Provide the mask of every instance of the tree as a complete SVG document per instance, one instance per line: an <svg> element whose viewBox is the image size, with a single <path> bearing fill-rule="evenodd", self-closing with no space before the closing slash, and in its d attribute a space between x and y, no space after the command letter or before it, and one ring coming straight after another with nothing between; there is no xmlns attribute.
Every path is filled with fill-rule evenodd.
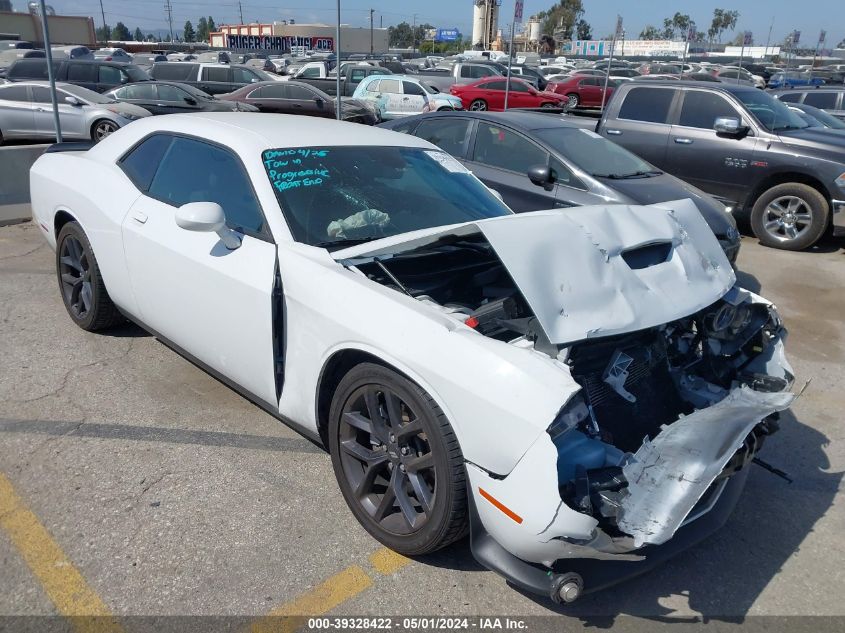
<svg viewBox="0 0 845 633"><path fill-rule="evenodd" d="M119 41L128 41L132 38L131 34L129 30L122 22L118 22L111 32L111 39Z"/></svg>
<svg viewBox="0 0 845 633"><path fill-rule="evenodd" d="M664 29L661 35L666 39L674 40L677 35L685 40L690 27L696 23L688 15L677 12L673 16L663 20Z"/></svg>
<svg viewBox="0 0 845 633"><path fill-rule="evenodd" d="M582 40L592 40L592 30L591 26L587 21L582 18L576 23L576 27L577 39Z"/></svg>
<svg viewBox="0 0 845 633"><path fill-rule="evenodd" d="M722 34L727 30L732 31L736 26L739 15L739 11L728 11L718 8L714 10L711 25L707 32L711 48L714 39L721 43Z"/></svg>
<svg viewBox="0 0 845 633"><path fill-rule="evenodd" d="M550 35L554 35L556 32L563 33L565 38L569 39L576 24L582 17L584 13L583 3L582 0L560 0L560 2L549 9L538 13L537 16L542 22L541 30L543 34Z"/></svg>
<svg viewBox="0 0 845 633"><path fill-rule="evenodd" d="M134 33L134 40L139 42L143 42L144 40L144 36L140 28L136 28L135 32Z"/></svg>
<svg viewBox="0 0 845 633"><path fill-rule="evenodd" d="M217 28L214 20L210 15L207 19L208 32L210 33L212 32L216 32Z"/></svg>
<svg viewBox="0 0 845 633"><path fill-rule="evenodd" d="M185 22L183 33L183 40L186 42L191 42L195 41L196 34L194 30L193 26L190 20Z"/></svg>
<svg viewBox="0 0 845 633"><path fill-rule="evenodd" d="M108 41L111 37L111 28L107 25L105 25L96 29L95 33L97 41L102 42Z"/></svg>
<svg viewBox="0 0 845 633"><path fill-rule="evenodd" d="M198 21L196 32L196 37L198 41L203 42L209 40L209 34L208 23L206 17L200 17Z"/></svg>
<svg viewBox="0 0 845 633"><path fill-rule="evenodd" d="M641 32L639 35L639 39L644 40L656 40L661 38L661 32L657 28L652 25L647 25Z"/></svg>

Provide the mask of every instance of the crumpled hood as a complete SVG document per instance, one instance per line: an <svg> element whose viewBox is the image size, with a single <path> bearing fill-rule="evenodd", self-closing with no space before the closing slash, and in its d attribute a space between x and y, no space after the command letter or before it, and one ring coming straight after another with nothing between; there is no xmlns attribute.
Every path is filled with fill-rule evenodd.
<svg viewBox="0 0 845 633"><path fill-rule="evenodd" d="M562 344L645 329L685 317L717 301L736 283L735 274L714 236L692 200L682 200L647 206L607 205L525 213L397 236L333 252L336 261L375 256L387 257L427 245L445 236L481 232L498 255L553 344ZM654 253L666 256L654 259Z"/></svg>

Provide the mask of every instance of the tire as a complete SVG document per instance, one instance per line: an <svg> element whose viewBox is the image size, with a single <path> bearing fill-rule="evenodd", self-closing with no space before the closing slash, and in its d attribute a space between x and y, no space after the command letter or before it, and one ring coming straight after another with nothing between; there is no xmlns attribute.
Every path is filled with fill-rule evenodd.
<svg viewBox="0 0 845 633"><path fill-rule="evenodd" d="M448 106L444 106L437 109L438 112L450 111L454 111L454 108Z"/></svg>
<svg viewBox="0 0 845 633"><path fill-rule="evenodd" d="M798 251L810 247L820 239L828 227L830 212L829 204L823 195L811 186L798 183L786 183L772 187L761 195L754 204L750 218L752 231L762 244L779 249Z"/></svg>
<svg viewBox="0 0 845 633"><path fill-rule="evenodd" d="M108 119L100 119L93 124L91 128L91 139L95 142L101 141L119 128L118 124Z"/></svg>
<svg viewBox="0 0 845 633"><path fill-rule="evenodd" d="M470 103L469 110L472 111L484 111L488 110L488 104L485 100L481 99L475 99Z"/></svg>
<svg viewBox="0 0 845 633"><path fill-rule="evenodd" d="M541 104L541 108L547 109L558 108L556 107L561 107L561 104L554 103L550 102L546 102Z"/></svg>
<svg viewBox="0 0 845 633"><path fill-rule="evenodd" d="M72 321L82 329L91 332L103 330L121 323L124 319L111 300L104 284L95 255L88 239L78 222L72 221L63 226L57 238L56 259L57 280L64 305Z"/></svg>
<svg viewBox="0 0 845 633"><path fill-rule="evenodd" d="M566 95L568 102L568 107L573 108L578 106L580 102L579 95L575 93L570 93Z"/></svg>
<svg viewBox="0 0 845 633"><path fill-rule="evenodd" d="M434 401L418 386L392 370L376 364L363 363L351 369L340 382L332 399L329 422L329 446L335 475L347 504L357 519L372 536L391 549L404 555L420 555L438 550L463 537L468 529L466 473L458 441L446 417Z"/></svg>

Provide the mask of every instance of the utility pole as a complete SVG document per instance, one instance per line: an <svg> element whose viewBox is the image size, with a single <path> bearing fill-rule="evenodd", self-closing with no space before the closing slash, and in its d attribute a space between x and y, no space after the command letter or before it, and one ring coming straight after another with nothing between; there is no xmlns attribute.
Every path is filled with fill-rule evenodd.
<svg viewBox="0 0 845 633"><path fill-rule="evenodd" d="M370 54L373 55L374 51L374 9L371 8L369 11L370 13Z"/></svg>
<svg viewBox="0 0 845 633"><path fill-rule="evenodd" d="M342 120L342 105L341 82L340 64L341 60L340 54L341 48L341 1L337 0L337 13L335 51L336 71L336 96L335 100L336 108L336 116L337 120Z"/></svg>
<svg viewBox="0 0 845 633"><path fill-rule="evenodd" d="M108 30L105 17L103 4L102 0L98 3L100 4L101 12L103 23L103 40L109 40L109 35L106 30Z"/></svg>
<svg viewBox="0 0 845 633"><path fill-rule="evenodd" d="M240 24L244 24L242 5L241 1L239 0L238 4L240 20Z"/></svg>
<svg viewBox="0 0 845 633"><path fill-rule="evenodd" d="M775 19L775 16L773 16L770 25L770 29L769 29L763 56L764 60L767 56L772 32Z"/></svg>
<svg viewBox="0 0 845 633"><path fill-rule="evenodd" d="M48 22L48 17L44 0L40 0L40 9L42 25L42 30L47 68L48 77L50 88L52 106L56 137L56 143L62 143L63 141L59 115L52 54Z"/></svg>
<svg viewBox="0 0 845 633"><path fill-rule="evenodd" d="M172 6L170 0L165 0L165 9L167 14L169 26L170 36L170 42L172 43L174 40L173 30L172 15Z"/></svg>
<svg viewBox="0 0 845 633"><path fill-rule="evenodd" d="M417 15L415 12L413 15L412 39L412 45L414 56L416 53L416 21Z"/></svg>

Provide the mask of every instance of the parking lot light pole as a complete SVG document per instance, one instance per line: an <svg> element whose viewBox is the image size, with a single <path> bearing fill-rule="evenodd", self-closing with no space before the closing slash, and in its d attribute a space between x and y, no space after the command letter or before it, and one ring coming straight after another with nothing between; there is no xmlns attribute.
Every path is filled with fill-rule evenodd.
<svg viewBox="0 0 845 633"><path fill-rule="evenodd" d="M40 0L40 9L41 13L42 29L50 90L56 136L56 142L61 144L62 138L60 120L59 115L52 56L45 0Z"/></svg>
<svg viewBox="0 0 845 633"><path fill-rule="evenodd" d="M336 68L336 116L337 120L342 120L342 101L341 88L340 65L340 43L341 21L341 7L340 0L337 0L337 16L335 46Z"/></svg>

